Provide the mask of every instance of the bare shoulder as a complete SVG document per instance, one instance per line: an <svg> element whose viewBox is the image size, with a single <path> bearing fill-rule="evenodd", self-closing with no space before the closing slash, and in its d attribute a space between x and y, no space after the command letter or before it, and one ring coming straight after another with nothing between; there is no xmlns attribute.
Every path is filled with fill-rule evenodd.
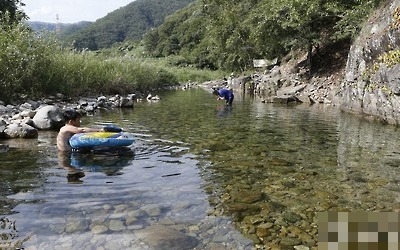
<svg viewBox="0 0 400 250"><path fill-rule="evenodd" d="M72 125L66 124L68 125L63 126L60 130L60 133L71 133L73 134L82 132L82 129L78 127L76 127Z"/></svg>

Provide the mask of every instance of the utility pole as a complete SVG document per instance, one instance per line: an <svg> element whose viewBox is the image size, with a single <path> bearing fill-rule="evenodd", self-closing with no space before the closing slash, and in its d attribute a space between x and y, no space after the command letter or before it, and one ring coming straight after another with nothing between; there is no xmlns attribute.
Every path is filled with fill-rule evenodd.
<svg viewBox="0 0 400 250"><path fill-rule="evenodd" d="M56 14L56 33L59 33L60 31L60 27L59 16L60 15Z"/></svg>

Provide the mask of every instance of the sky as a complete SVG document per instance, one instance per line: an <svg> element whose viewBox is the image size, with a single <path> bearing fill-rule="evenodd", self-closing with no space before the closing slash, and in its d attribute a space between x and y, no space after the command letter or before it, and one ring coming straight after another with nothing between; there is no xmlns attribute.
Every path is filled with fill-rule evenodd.
<svg viewBox="0 0 400 250"><path fill-rule="evenodd" d="M81 21L95 21L98 19L103 17L109 13L134 1L135 0L21 0L25 5L22 9L29 17L29 21L38 21L56 23L58 14L60 24L61 23L75 23Z"/></svg>

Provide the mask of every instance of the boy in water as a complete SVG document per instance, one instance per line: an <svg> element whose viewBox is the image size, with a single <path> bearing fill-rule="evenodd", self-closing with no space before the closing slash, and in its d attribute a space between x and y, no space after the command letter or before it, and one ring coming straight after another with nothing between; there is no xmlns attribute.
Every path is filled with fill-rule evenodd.
<svg viewBox="0 0 400 250"><path fill-rule="evenodd" d="M63 113L64 121L65 119L65 124L60 130L57 137L57 147L59 151L70 152L72 149L69 143L69 139L75 134L79 133L96 132L100 132L104 130L102 129L90 128L84 127L80 127L80 122L81 114L78 112L74 110L67 110Z"/></svg>
<svg viewBox="0 0 400 250"><path fill-rule="evenodd" d="M218 96L218 99L216 100L220 100L225 99L227 105L231 106L234 99L234 97L233 90L229 89L223 89L213 88L213 94Z"/></svg>
<svg viewBox="0 0 400 250"><path fill-rule="evenodd" d="M96 129L90 128L80 127L80 122L81 114L74 110L66 110L63 114L63 119L64 117L65 124L60 130L57 136L57 140L58 156L60 166L69 171L67 176L68 182L77 183L83 182L79 179L85 176L83 172L79 170L75 167L71 165L71 153L72 149L69 143L69 139L75 134L80 133L101 131L100 129Z"/></svg>

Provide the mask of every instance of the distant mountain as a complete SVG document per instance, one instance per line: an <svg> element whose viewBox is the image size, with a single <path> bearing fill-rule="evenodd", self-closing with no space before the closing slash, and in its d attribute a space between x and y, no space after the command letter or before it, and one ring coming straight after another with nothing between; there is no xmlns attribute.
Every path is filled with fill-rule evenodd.
<svg viewBox="0 0 400 250"><path fill-rule="evenodd" d="M46 31L55 31L56 29L56 24L54 23L41 22L35 21L28 21L28 25L35 31L37 32Z"/></svg>
<svg viewBox="0 0 400 250"><path fill-rule="evenodd" d="M82 29L85 28L91 24L92 24L92 22L84 21L80 22L74 23L60 23L59 25L60 31L60 35L65 37L77 32ZM40 33L41 32L55 32L57 28L57 24L55 23L51 23L35 21L28 21L28 25L35 31Z"/></svg>
<svg viewBox="0 0 400 250"><path fill-rule="evenodd" d="M61 37L65 37L69 36L86 28L87 27L89 27L93 22L86 21L82 21L80 22L69 24L64 24L66 25L61 24L60 29L60 35Z"/></svg>
<svg viewBox="0 0 400 250"><path fill-rule="evenodd" d="M137 0L108 14L104 17L84 27L80 26L70 32L64 31L60 32L60 39L67 44L73 44L76 49L83 49L96 50L111 47L113 44L130 40L138 41L142 39L144 34L149 30L162 24L165 17L185 7L196 0Z"/></svg>

